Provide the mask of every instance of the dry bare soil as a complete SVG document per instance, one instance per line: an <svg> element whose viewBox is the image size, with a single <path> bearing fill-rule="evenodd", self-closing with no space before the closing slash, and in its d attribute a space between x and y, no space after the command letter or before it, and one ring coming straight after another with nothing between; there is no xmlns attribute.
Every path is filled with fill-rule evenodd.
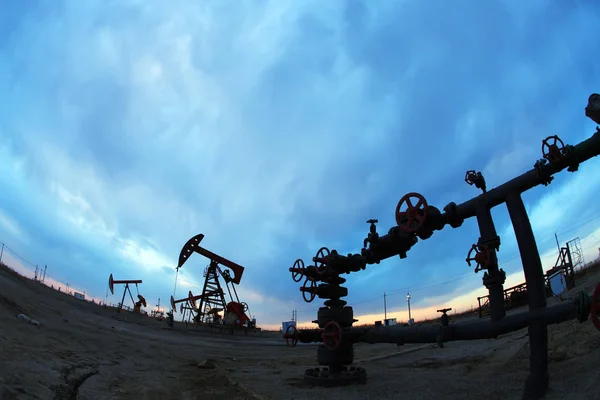
<svg viewBox="0 0 600 400"><path fill-rule="evenodd" d="M365 385L326 389L305 387L301 379L304 369L316 364L316 345L299 345L293 349L288 348L278 334L223 335L191 330L180 324L171 329L163 322L125 312L118 315L112 310L81 301L19 276L4 268L0 268L0 399L254 399L487 399L519 399L528 368L527 330L522 330L491 340L447 343L445 348L436 348L432 345L411 345L401 346L356 344L355 349L356 364L367 368L369 379ZM549 327L551 388L546 399L600 399L600 333L589 323L569 322ZM600 276L589 277L576 288L590 291ZM39 327L15 317L21 312L38 321Z"/></svg>

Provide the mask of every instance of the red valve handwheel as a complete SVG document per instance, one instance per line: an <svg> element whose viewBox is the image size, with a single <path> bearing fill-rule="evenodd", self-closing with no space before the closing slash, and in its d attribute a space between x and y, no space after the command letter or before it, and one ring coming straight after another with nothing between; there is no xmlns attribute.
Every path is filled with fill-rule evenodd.
<svg viewBox="0 0 600 400"><path fill-rule="evenodd" d="M315 299L316 295L315 291L317 286L315 281L309 278L307 278L304 283L301 289L300 289L302 292L302 296L305 302L309 303L313 301Z"/></svg>
<svg viewBox="0 0 600 400"><path fill-rule="evenodd" d="M411 192L402 197L398 203L396 209L396 214L395 214L397 225L401 230L407 233L414 233L420 230L423 226L427 218L428 212L428 205L424 197L420 193ZM401 211L401 210L406 202L407 208L405 211ZM415 204L413 207L413 201Z"/></svg>
<svg viewBox="0 0 600 400"><path fill-rule="evenodd" d="M327 247L323 247L318 250L318 251L316 255L313 259L315 263L316 270L319 275L322 275L326 273L328 269L327 261L326 257L330 256L330 251Z"/></svg>
<svg viewBox="0 0 600 400"><path fill-rule="evenodd" d="M466 261L470 267L471 265L471 261L476 261L476 266L475 273L485 268L488 263L489 263L491 258L491 254L488 246L484 245L479 246L474 243L468 253ZM472 258L471 256L474 251L475 254Z"/></svg>
<svg viewBox="0 0 600 400"><path fill-rule="evenodd" d="M292 268L289 269L292 273L292 278L294 282L300 282L304 274L305 266L304 261L301 259L297 259L294 263Z"/></svg>
<svg viewBox="0 0 600 400"><path fill-rule="evenodd" d="M292 348L296 346L298 341L296 327L293 325L291 325L287 327L284 337L286 339L286 343L289 347L293 347Z"/></svg>
<svg viewBox="0 0 600 400"><path fill-rule="evenodd" d="M598 283L593 293L591 301L590 317L595 327L600 331L600 283Z"/></svg>
<svg viewBox="0 0 600 400"><path fill-rule="evenodd" d="M556 161L561 158L564 153L564 143L557 135L553 135L548 137L542 141L542 153L544 158L550 162Z"/></svg>
<svg viewBox="0 0 600 400"><path fill-rule="evenodd" d="M340 345L342 340L342 336L343 332L341 327L338 323L334 321L329 321L331 322L327 323L321 336L324 344L328 348L333 350L338 349Z"/></svg>
<svg viewBox="0 0 600 400"><path fill-rule="evenodd" d="M475 182L477 175L475 170L470 170L466 172L465 178L465 182L470 185L473 185Z"/></svg>

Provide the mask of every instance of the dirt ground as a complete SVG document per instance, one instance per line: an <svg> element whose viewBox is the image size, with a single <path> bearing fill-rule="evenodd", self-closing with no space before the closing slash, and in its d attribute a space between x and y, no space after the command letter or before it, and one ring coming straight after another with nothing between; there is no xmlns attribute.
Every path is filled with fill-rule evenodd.
<svg viewBox="0 0 600 400"><path fill-rule="evenodd" d="M279 334L267 333L231 336L188 330L181 323L170 329L165 323L125 312L117 316L114 311L81 301L0 268L0 399L233 399L487 399L520 399L528 367L527 329L492 340L447 343L442 349L429 345L407 345L403 346L356 344L355 349L355 364L367 368L368 384L328 389L307 387L301 382L304 368L316 366L316 345L299 345L293 349L286 347ZM589 323L568 322L549 327L551 388L545 399L600 399L600 333ZM15 317L21 312L40 322L38 327ZM585 280L579 287L589 291L600 276Z"/></svg>

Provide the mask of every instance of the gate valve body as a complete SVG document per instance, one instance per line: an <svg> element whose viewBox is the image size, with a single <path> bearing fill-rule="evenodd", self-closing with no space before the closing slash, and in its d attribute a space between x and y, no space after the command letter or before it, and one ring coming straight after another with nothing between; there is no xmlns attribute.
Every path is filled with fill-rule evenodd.
<svg viewBox="0 0 600 400"><path fill-rule="evenodd" d="M464 181L470 186L475 185L475 187L481 190L485 193L486 191L486 183L484 178L481 172L478 172L474 170L470 170L466 172Z"/></svg>
<svg viewBox="0 0 600 400"><path fill-rule="evenodd" d="M367 248L367 243L374 243L379 238L379 234L378 234L376 229L376 225L379 221L376 219L370 219L365 222L369 224L370 224L369 233L366 239L364 239L363 246L363 248Z"/></svg>
<svg viewBox="0 0 600 400"><path fill-rule="evenodd" d="M475 273L479 272L481 270L486 269L492 258L492 253L487 245L481 245L473 244L467 255L466 261L469 266L471 266L471 261L475 261L476 264ZM472 257L473 252L475 252L474 256Z"/></svg>
<svg viewBox="0 0 600 400"><path fill-rule="evenodd" d="M452 308L444 308L436 311L442 313L442 317L441 315L440 320L442 326L448 326L449 324L449 317L447 314L447 312L452 310Z"/></svg>
<svg viewBox="0 0 600 400"><path fill-rule="evenodd" d="M300 282L300 281L305 273L305 265L303 260L301 259L297 259L289 270L292 274L292 278L294 282Z"/></svg>
<svg viewBox="0 0 600 400"><path fill-rule="evenodd" d="M544 159L551 163L559 160L565 153L565 147L564 143L557 135L553 135L548 137L542 141L542 154Z"/></svg>
<svg viewBox="0 0 600 400"><path fill-rule="evenodd" d="M340 325L335 321L329 321L326 325L321 336L323 342L326 347L332 350L338 349L342 341L343 331Z"/></svg>
<svg viewBox="0 0 600 400"><path fill-rule="evenodd" d="M428 211L428 204L424 197L420 193L411 192L402 197L397 204L395 216L398 228L406 233L416 233L422 228L423 228L427 219ZM402 211L402 210L406 204L406 210Z"/></svg>

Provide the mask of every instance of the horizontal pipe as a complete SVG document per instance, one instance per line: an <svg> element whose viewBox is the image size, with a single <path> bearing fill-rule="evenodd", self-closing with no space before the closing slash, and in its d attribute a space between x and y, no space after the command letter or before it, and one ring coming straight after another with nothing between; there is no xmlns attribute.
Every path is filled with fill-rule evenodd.
<svg viewBox="0 0 600 400"><path fill-rule="evenodd" d="M461 204L456 207L456 218L462 220L476 216L476 206L479 201L486 203L490 209L501 204L505 201L506 196L509 192L522 193L534 187L544 183L544 179L539 174L535 168L491 190ZM554 162L546 164L543 168L547 176L551 176L563 170L573 163L582 163L596 156L600 155L600 130L591 137L573 147L573 151Z"/></svg>
<svg viewBox="0 0 600 400"><path fill-rule="evenodd" d="M571 301L533 311L509 315L498 321L478 321L454 324L443 327L439 325L400 327L401 326L387 327L351 328L344 331L353 342L378 343L392 343L400 345L408 343L436 343L440 334L443 341L472 340L495 338L500 335L526 328L533 321L543 321L549 325L568 321L576 318L578 314L578 306L576 301ZM298 340L306 343L322 341L319 330L303 330L296 333Z"/></svg>
<svg viewBox="0 0 600 400"><path fill-rule="evenodd" d="M443 341L472 340L495 338L500 335L526 328L532 321L541 320L549 325L559 323L576 318L578 305L574 302L568 302L559 305L530 312L524 312L507 316L498 321L481 321L459 324L453 324L445 327L437 326L407 327L370 328L364 335L360 335L361 342L372 343L394 343L398 344L413 343L436 343L439 335L443 334Z"/></svg>

